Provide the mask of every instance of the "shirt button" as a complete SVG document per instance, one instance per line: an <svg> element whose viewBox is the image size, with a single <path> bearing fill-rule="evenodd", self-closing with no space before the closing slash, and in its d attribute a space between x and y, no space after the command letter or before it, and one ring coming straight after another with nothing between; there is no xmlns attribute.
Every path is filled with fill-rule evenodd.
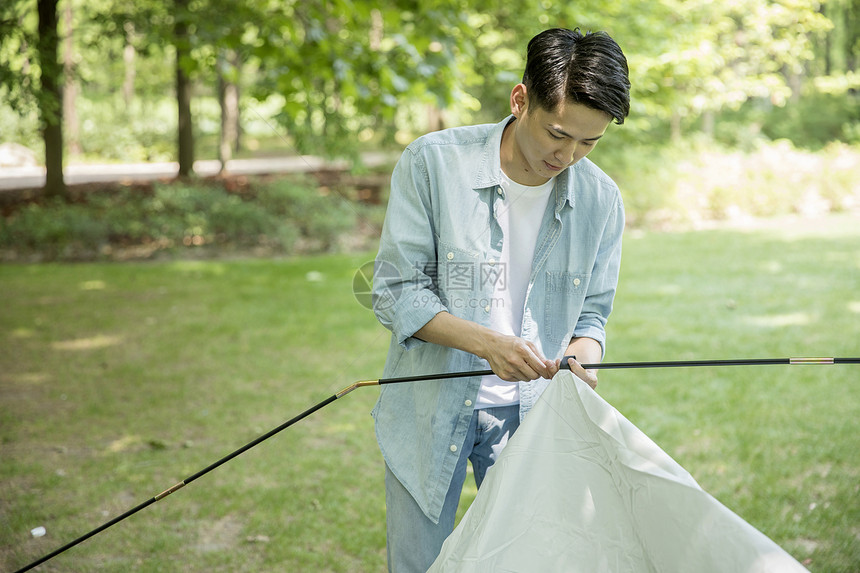
<svg viewBox="0 0 860 573"><path fill-rule="evenodd" d="M451 452L456 452L458 448L457 447L456 445L451 445L449 449L450 449Z"/></svg>
<svg viewBox="0 0 860 573"><path fill-rule="evenodd" d="M496 262L494 258L490 258L488 261L488 264L491 266L495 265Z"/></svg>
<svg viewBox="0 0 860 573"><path fill-rule="evenodd" d="M488 305L484 307L485 312L489 313L491 309L491 307L492 306Z"/></svg>
<svg viewBox="0 0 860 573"><path fill-rule="evenodd" d="M464 405L468 407L472 406L472 401L467 399L464 403Z"/></svg>
<svg viewBox="0 0 860 573"><path fill-rule="evenodd" d="M446 256L448 260L452 260L454 257L454 256L453 252L448 252Z"/></svg>
<svg viewBox="0 0 860 573"><path fill-rule="evenodd" d="M503 192L501 187L497 187L497 194L501 196L502 194L503 196Z"/></svg>
<svg viewBox="0 0 860 573"><path fill-rule="evenodd" d="M579 286L581 281L580 280L579 278L575 278L573 282L574 286Z"/></svg>

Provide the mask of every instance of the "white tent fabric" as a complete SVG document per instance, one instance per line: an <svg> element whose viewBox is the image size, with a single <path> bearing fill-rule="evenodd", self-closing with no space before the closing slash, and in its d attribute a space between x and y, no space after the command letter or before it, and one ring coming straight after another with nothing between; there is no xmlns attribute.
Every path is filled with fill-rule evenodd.
<svg viewBox="0 0 860 573"><path fill-rule="evenodd" d="M483 482L475 501L443 546L442 551L428 573L603 572L791 573L808 571L779 546L700 488L691 475L594 391L568 371L560 371L523 423Z"/></svg>

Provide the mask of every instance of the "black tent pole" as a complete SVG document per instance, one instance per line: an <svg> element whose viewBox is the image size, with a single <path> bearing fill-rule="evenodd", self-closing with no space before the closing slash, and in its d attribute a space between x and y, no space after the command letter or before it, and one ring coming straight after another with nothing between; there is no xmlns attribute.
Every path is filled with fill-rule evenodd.
<svg viewBox="0 0 860 573"><path fill-rule="evenodd" d="M364 380L356 382L315 405L180 482L122 514L22 568L14 573L21 573L30 570L131 516L156 502L161 500L199 478L333 402L360 387L368 386L481 376L493 374L492 370L480 370L404 377L382 378L375 380ZM722 366L791 365L860 364L860 358L776 358L768 359L705 360L647 362L628 362L581 364L586 369L625 369ZM565 356L561 363L561 369L569 369L568 358L576 358L572 356Z"/></svg>

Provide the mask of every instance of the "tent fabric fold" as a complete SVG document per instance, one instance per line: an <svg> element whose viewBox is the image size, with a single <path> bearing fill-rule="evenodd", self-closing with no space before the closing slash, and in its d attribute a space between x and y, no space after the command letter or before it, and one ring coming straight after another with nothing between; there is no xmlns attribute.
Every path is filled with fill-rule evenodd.
<svg viewBox="0 0 860 573"><path fill-rule="evenodd" d="M782 548L704 491L687 471L588 386L568 371L560 371L517 431L485 479L475 501L444 544L441 553L427 573L514 572L575 572L590 573L695 571L699 573L791 573L808 571Z"/></svg>

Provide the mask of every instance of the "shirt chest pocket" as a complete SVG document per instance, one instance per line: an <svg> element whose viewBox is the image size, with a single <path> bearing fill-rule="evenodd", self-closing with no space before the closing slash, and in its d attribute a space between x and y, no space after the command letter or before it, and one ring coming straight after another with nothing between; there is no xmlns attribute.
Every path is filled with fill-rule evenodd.
<svg viewBox="0 0 860 573"><path fill-rule="evenodd" d="M546 271L546 299L544 307L544 327L547 338L556 343L567 343L572 335L581 313L590 277L590 273L579 273L564 271Z"/></svg>
<svg viewBox="0 0 860 573"><path fill-rule="evenodd" d="M475 306L474 301L481 289L481 271L480 256L476 253L455 246L447 242L439 240L438 245L438 256L435 270L436 274L434 282L438 287L438 294L450 313L465 317L467 309Z"/></svg>

